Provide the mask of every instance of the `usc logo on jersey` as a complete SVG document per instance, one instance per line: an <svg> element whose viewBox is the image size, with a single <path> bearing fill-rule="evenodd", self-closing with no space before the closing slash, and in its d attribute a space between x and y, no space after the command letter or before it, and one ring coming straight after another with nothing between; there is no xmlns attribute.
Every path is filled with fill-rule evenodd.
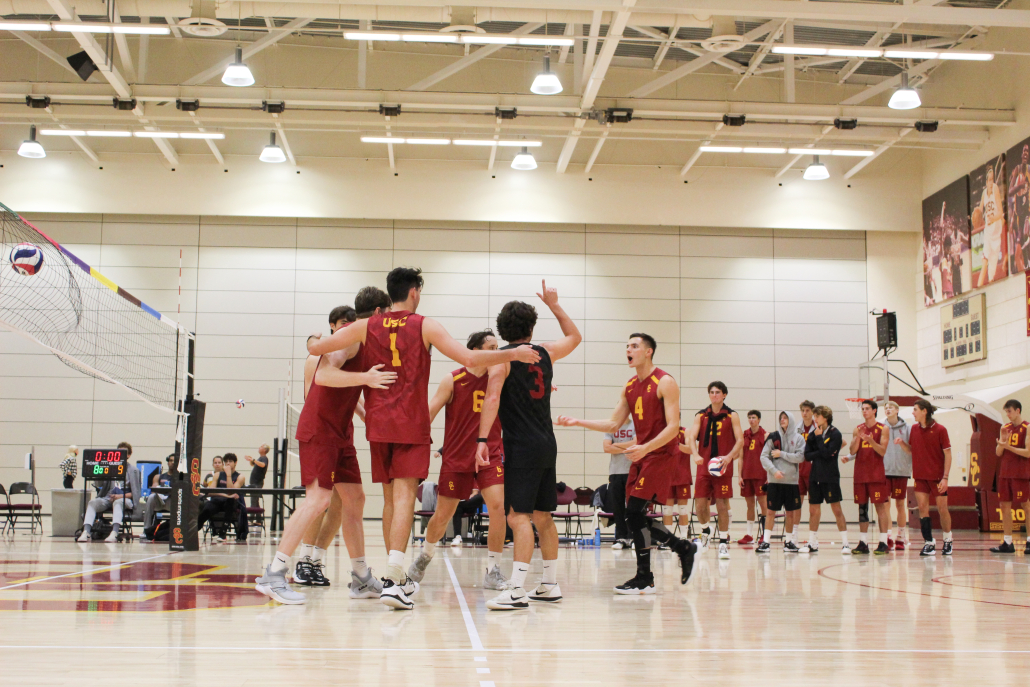
<svg viewBox="0 0 1030 687"><path fill-rule="evenodd" d="M647 389L646 387L646 392L649 393L651 392L652 388L651 384L648 384Z"/></svg>
<svg viewBox="0 0 1030 687"><path fill-rule="evenodd" d="M388 328L401 327L406 326L407 317L399 318L389 318L383 317L383 324L384 328Z"/></svg>

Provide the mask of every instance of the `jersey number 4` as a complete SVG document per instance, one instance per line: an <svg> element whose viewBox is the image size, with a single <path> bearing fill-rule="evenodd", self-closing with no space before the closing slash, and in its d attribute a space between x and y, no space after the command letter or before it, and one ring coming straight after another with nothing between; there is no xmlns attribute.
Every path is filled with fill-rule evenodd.
<svg viewBox="0 0 1030 687"><path fill-rule="evenodd" d="M544 398L546 389L545 390L543 371L538 365L528 365L528 371L535 376L536 389L530 390L529 394L532 399L539 400Z"/></svg>
<svg viewBox="0 0 1030 687"><path fill-rule="evenodd" d="M390 345L390 349L392 352L392 359L391 363L393 367L401 367L401 362L399 352L396 345L397 343L397 333L389 333Z"/></svg>
<svg viewBox="0 0 1030 687"><path fill-rule="evenodd" d="M644 416L643 411L642 397L638 397L635 403L634 408L634 412L639 420L643 420Z"/></svg>

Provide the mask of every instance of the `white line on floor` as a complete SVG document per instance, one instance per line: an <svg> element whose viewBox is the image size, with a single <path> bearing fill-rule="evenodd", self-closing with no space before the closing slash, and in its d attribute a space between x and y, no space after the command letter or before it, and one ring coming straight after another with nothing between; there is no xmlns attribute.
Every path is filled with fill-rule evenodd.
<svg viewBox="0 0 1030 687"><path fill-rule="evenodd" d="M481 641L461 588L452 565L445 553L444 562L446 565L450 578L455 591L473 650L482 651L484 647Z"/></svg>
<svg viewBox="0 0 1030 687"><path fill-rule="evenodd" d="M166 553L149 557L97 568L89 568L77 571L49 577L30 580L2 587L0 587L0 591L11 589L35 583L48 581L73 576L104 571L123 567L137 563L171 555L171 552Z"/></svg>
<svg viewBox="0 0 1030 687"><path fill-rule="evenodd" d="M708 653L713 654L784 653L893 654L966 655L1030 654L1030 650L974 649L807 649L794 647L784 648L684 648L657 649L635 648L548 648L531 647L527 648L504 648L478 649L494 653L570 653L575 654L610 653L647 653L666 654ZM142 646L106 645L80 645L0 645L0 650L53 650L94 652L101 649L106 652L119 651L175 651L220 652L230 651L251 652L255 649L250 646L229 647L225 646L181 646L159 645ZM389 652L394 653L466 653L474 649L410 648L394 646L346 648L338 647L284 647L262 646L261 651L270 651L308 653L318 652L333 653Z"/></svg>

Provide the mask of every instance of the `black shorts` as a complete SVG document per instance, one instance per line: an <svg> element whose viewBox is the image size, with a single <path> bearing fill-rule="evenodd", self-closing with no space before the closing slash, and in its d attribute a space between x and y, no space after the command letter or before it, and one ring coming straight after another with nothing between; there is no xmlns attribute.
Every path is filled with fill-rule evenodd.
<svg viewBox="0 0 1030 687"><path fill-rule="evenodd" d="M528 514L536 511L553 512L557 507L556 467L540 468L529 468L509 467L506 463L504 484L505 502L505 512L524 513Z"/></svg>
<svg viewBox="0 0 1030 687"><path fill-rule="evenodd" d="M811 481L809 484L809 493L808 497L810 505L819 505L823 503L831 504L842 502L842 491L839 480L832 482L827 482Z"/></svg>
<svg viewBox="0 0 1030 687"><path fill-rule="evenodd" d="M778 512L781 508L789 512L800 510L802 503L799 486L795 484L782 484L769 482L767 486L767 507L773 513Z"/></svg>

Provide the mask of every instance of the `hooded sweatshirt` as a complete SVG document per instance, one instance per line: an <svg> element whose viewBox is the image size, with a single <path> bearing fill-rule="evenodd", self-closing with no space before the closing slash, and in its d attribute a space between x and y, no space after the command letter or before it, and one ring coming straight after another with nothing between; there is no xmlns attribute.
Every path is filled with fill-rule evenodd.
<svg viewBox="0 0 1030 687"><path fill-rule="evenodd" d="M910 426L899 416L897 424L891 426L890 422L885 422L889 429L889 439L886 451L883 458L886 477L910 477L912 473L912 458L911 453L906 452L899 446L894 443L895 439L900 438L909 443Z"/></svg>
<svg viewBox="0 0 1030 687"><path fill-rule="evenodd" d="M797 431L795 418L790 410L777 414L777 425L781 414L786 414L788 421L787 429L770 433L762 450L760 459L763 466L767 471L769 483L798 485L799 475L799 464L804 461L805 439ZM779 458L773 458L771 452L777 447L781 452ZM783 474L782 478L776 478L777 471Z"/></svg>

